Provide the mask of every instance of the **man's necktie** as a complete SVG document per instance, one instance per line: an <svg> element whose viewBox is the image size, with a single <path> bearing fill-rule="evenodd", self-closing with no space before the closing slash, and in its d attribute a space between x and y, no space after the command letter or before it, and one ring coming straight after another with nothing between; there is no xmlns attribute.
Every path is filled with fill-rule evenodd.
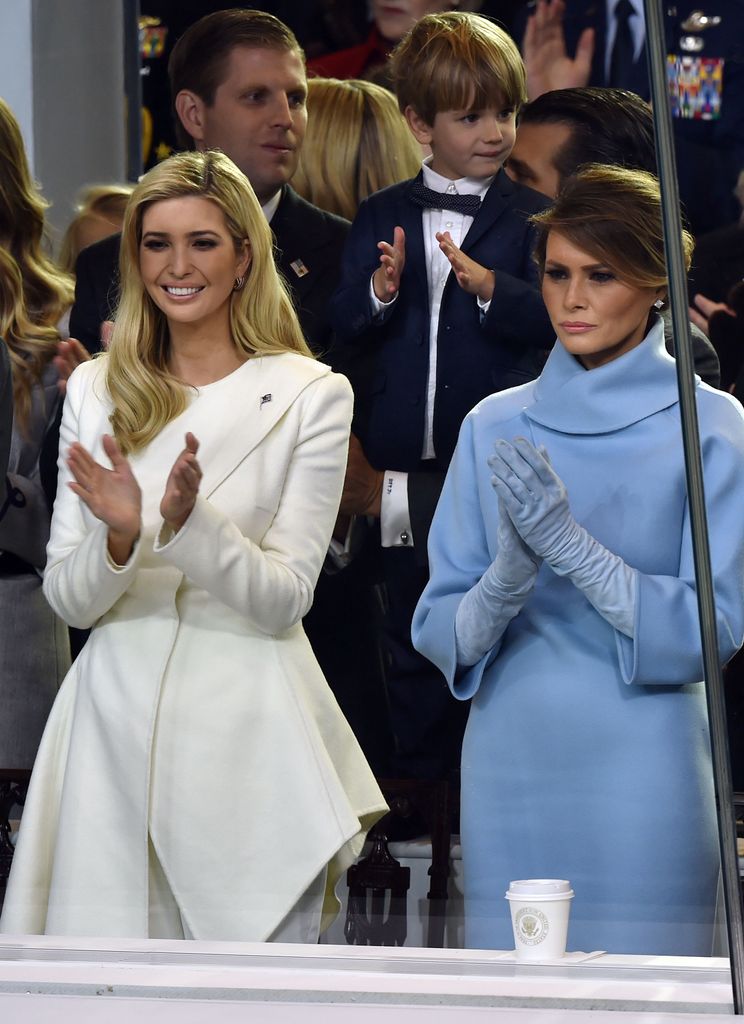
<svg viewBox="0 0 744 1024"><path fill-rule="evenodd" d="M450 210L465 215L474 217L480 208L481 200L479 196L470 194L442 193L430 189L419 182L413 182L410 191L410 196L413 202L425 209Z"/></svg>
<svg viewBox="0 0 744 1024"><path fill-rule="evenodd" d="M635 15L635 11L629 0L618 0L614 13L616 29L610 60L609 77L608 85L619 88L627 88L629 83L634 59L635 49L633 36L630 26L630 18Z"/></svg>

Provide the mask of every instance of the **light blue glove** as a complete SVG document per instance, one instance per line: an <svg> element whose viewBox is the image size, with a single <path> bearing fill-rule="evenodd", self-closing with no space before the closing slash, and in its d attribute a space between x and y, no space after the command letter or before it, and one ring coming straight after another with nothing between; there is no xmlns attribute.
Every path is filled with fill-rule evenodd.
<svg viewBox="0 0 744 1024"><path fill-rule="evenodd" d="M510 621L517 615L532 591L541 560L526 546L499 499L498 551L496 557L479 581L463 598L456 613L455 624L456 653L458 665L468 667L475 664L498 643Z"/></svg>
<svg viewBox="0 0 744 1024"><path fill-rule="evenodd" d="M636 571L594 539L574 518L571 513L565 486L550 465L545 449L538 450L525 438L517 438L513 445L503 440L496 441L494 454L488 461L493 474L492 483L520 536L536 555L544 559L558 575L567 576L585 595L598 612L615 628L629 637L633 637L636 593Z"/></svg>

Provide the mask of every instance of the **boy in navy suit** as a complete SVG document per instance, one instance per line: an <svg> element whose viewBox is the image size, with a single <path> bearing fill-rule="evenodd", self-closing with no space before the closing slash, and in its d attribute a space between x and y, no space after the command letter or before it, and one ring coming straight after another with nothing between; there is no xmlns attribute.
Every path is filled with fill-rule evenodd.
<svg viewBox="0 0 744 1024"><path fill-rule="evenodd" d="M426 580L426 535L463 417L486 394L533 379L555 338L540 297L532 254L533 232L527 219L550 204L544 197L509 180L502 168L514 142L517 111L526 98L524 67L517 48L507 34L486 18L457 12L423 17L392 53L391 68L400 107L416 139L432 151L417 178L385 189L362 203L346 244L341 281L330 306L339 345L354 344L357 355L354 379L356 414L342 512L380 516L383 570L389 601L384 636L388 667L388 690L397 749L397 775L438 778L457 760L461 731L451 720L458 712L439 673L413 650L409 637L411 615Z"/></svg>

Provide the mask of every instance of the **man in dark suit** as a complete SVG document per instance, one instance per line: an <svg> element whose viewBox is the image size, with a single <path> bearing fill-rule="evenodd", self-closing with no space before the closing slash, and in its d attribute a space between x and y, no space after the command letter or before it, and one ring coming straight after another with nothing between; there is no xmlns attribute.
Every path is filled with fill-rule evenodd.
<svg viewBox="0 0 744 1024"><path fill-rule="evenodd" d="M6 345L0 339L0 480L4 481L7 470L10 446L13 416L13 401L12 380L10 362ZM3 485L3 498L5 489Z"/></svg>
<svg viewBox="0 0 744 1024"><path fill-rule="evenodd" d="M326 308L338 278L343 244L349 223L308 203L293 191L288 183L296 168L307 122L304 54L291 31L275 17L256 10L217 11L192 25L176 43L169 62L169 77L179 140L183 148L221 148L249 178L275 235L277 264L293 292L302 329L311 348L328 361L333 361ZM119 234L83 250L78 259L75 304L71 313L70 333L93 352L101 347L101 323L111 318L118 298L117 273L120 238Z"/></svg>
<svg viewBox="0 0 744 1024"><path fill-rule="evenodd" d="M744 166L744 69L741 40L744 36L744 0L714 0L704 6L695 0L682 0L674 5L664 5L664 42L676 148L680 196L695 235L734 222L739 214L732 194L740 171ZM528 93L531 101L548 90L589 85L621 87L648 99L650 92L646 56L646 27L642 0L537 0L527 21L522 48L528 73Z"/></svg>

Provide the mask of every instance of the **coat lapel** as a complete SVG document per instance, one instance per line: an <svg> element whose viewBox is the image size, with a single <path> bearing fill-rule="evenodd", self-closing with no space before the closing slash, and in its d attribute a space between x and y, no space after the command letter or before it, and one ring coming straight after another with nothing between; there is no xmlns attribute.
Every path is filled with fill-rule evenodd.
<svg viewBox="0 0 744 1024"><path fill-rule="evenodd" d="M417 280L417 287L421 289L423 294L428 297L429 291L427 272L427 260L424 242L422 208L414 203L410 196L410 190L414 183L423 182L423 173L420 171L416 178L411 180L399 204L398 222L405 232L406 238L406 264L404 273L413 273Z"/></svg>
<svg viewBox="0 0 744 1024"><path fill-rule="evenodd" d="M207 499L233 471L241 464L272 430L304 389L319 376L329 372L330 368L298 355L285 354L272 356L254 357L239 397L240 404L239 411L232 419L229 432L203 469L201 492Z"/></svg>
<svg viewBox="0 0 744 1024"><path fill-rule="evenodd" d="M511 198L515 190L514 184L502 169L498 173L483 199L481 206L462 243L462 251L468 253L509 207Z"/></svg>
<svg viewBox="0 0 744 1024"><path fill-rule="evenodd" d="M313 381L331 371L327 366L295 353L285 353L277 355L255 356L224 380L210 386L220 388L210 396L206 388L188 408L188 428L200 441L198 459L203 472L200 494L207 499L270 433L303 390ZM184 424L182 415L168 423L146 450L132 457L132 463L141 486L160 500L163 485L173 463L184 446ZM229 407L230 415L224 418L219 411Z"/></svg>

